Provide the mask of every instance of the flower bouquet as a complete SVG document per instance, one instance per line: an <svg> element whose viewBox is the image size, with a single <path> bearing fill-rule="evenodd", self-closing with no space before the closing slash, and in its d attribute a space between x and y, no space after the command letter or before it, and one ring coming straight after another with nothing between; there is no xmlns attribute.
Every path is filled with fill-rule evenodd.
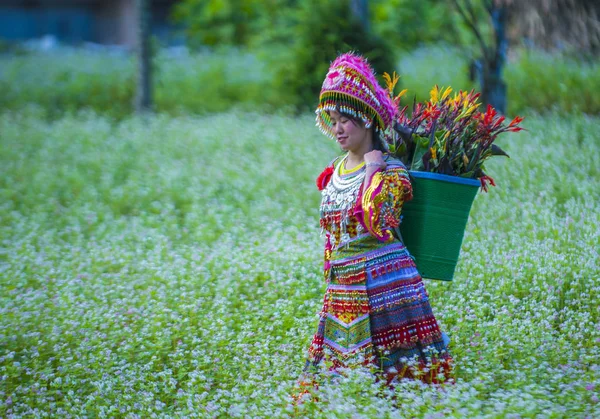
<svg viewBox="0 0 600 419"><path fill-rule="evenodd" d="M410 253L415 258L418 270L424 278L452 280L472 203L479 187L487 193L488 185L496 186L494 180L485 173L484 162L492 156L509 156L493 142L500 133L519 131L523 129L519 125L523 119L517 116L509 123L489 104L485 112L479 112L478 93L461 91L451 96L452 88L439 89L437 85L430 92L430 100L424 104L413 102L411 116L407 115L408 106L401 109L392 132L387 138L389 151L404 163L409 170L413 187L413 199L405 204L399 234ZM384 75L391 95L399 76ZM405 90L393 99L399 101Z"/></svg>

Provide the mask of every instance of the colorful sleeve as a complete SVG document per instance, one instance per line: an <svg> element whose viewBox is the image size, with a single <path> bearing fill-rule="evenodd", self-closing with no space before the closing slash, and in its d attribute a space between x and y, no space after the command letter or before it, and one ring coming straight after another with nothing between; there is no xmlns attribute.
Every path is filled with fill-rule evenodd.
<svg viewBox="0 0 600 419"><path fill-rule="evenodd" d="M383 242L393 240L392 232L394 228L399 226L402 207L403 203L412 199L412 189L407 170L402 166L392 166L384 171L380 170L374 173L367 181L368 185L363 194L361 189L355 210L355 214L362 226L379 240Z"/></svg>

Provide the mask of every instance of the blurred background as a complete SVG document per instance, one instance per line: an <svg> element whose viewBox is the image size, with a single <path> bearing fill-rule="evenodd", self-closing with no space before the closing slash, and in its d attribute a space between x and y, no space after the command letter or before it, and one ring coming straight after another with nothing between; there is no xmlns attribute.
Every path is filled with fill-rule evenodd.
<svg viewBox="0 0 600 419"><path fill-rule="evenodd" d="M482 100L509 114L537 111L600 113L600 4L595 0L152 0L0 0L0 108L16 110L34 103L53 115L88 108L120 119L139 108L171 113L223 112L235 108L272 112L282 110L293 112L308 111L315 106L320 85L330 63L340 51L356 50L368 57L378 73L397 71L401 76L400 86L409 90L404 102L426 99L433 84L482 91Z"/></svg>

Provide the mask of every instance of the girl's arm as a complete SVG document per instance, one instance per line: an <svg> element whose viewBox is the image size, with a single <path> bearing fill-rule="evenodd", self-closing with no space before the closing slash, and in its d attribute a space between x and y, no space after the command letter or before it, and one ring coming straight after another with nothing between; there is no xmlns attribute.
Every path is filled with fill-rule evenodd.
<svg viewBox="0 0 600 419"><path fill-rule="evenodd" d="M385 171L377 167L369 167L365 179L355 210L355 215L364 228L379 240L384 242L393 240L392 230L400 225L400 216L403 203L412 198L412 190L407 171L402 164L395 163L387 166Z"/></svg>

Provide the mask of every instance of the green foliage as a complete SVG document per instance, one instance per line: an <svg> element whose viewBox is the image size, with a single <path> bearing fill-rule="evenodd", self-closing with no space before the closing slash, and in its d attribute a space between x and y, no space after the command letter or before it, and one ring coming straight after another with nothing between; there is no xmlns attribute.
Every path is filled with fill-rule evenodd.
<svg viewBox="0 0 600 419"><path fill-rule="evenodd" d="M11 41L0 38L0 54L22 54L26 52L22 45L19 44Z"/></svg>
<svg viewBox="0 0 600 419"><path fill-rule="evenodd" d="M600 61L584 62L558 55L554 55L528 50L521 50L518 55L507 64L505 71L505 77L508 89L508 106L511 113L523 113L530 109L541 111L553 109L569 113L580 112L599 115L600 109Z"/></svg>
<svg viewBox="0 0 600 419"><path fill-rule="evenodd" d="M394 71L394 57L388 41L382 36L377 35L377 31L367 32L352 11L349 0L336 1L332 0L270 0L266 2L251 0L185 0L177 5L174 16L177 20L185 24L191 39L198 44L213 45L250 45L257 49L276 74L273 81L276 97L266 94L278 102L297 107L312 107L317 99L320 86L328 68L328 64L341 52L355 50L368 57L378 73ZM386 36L391 32L382 31Z"/></svg>
<svg viewBox="0 0 600 419"><path fill-rule="evenodd" d="M255 0L186 0L176 4L173 13L174 20L185 25L188 36L191 40L207 45L243 45L247 43L249 36L251 22L256 16L259 2Z"/></svg>
<svg viewBox="0 0 600 419"><path fill-rule="evenodd" d="M434 85L445 86L450 86L456 91L463 90L470 90L475 87L474 83L470 82L468 78L468 57L462 49L445 44L419 48L415 50L401 54L398 67L402 70L400 74L403 87L409 89L402 101L402 105L412 105L414 97L419 103L430 99L430 91Z"/></svg>
<svg viewBox="0 0 600 419"><path fill-rule="evenodd" d="M437 321L450 336L458 383L443 388L404 381L392 392L381 389L369 374L356 372L318 389L319 403L307 402L296 416L289 406L294 384L301 371L323 301L322 250L317 211L320 195L313 180L339 149L315 128L313 114L287 116L234 112L201 117L191 115L131 117L118 121L88 111L48 121L44 108L0 113L0 376L0 417L86 417L329 418L468 417L599 417L600 353L600 270L597 261L600 215L598 117L531 116L525 120L528 131L502 138L502 146L512 157L489 162L489 170L499 186L475 198L453 283L425 281Z"/></svg>
<svg viewBox="0 0 600 419"><path fill-rule="evenodd" d="M468 24L458 11L452 0L444 0L443 3L447 9L447 20L452 22L452 30L454 33L452 39L452 44L459 46L464 49L469 51L474 57L481 58L482 54L482 46L472 27ZM490 14L487 8L489 3L482 0L457 0L460 6L477 28L482 40L485 44L487 48L494 48L495 42L495 34Z"/></svg>
<svg viewBox="0 0 600 419"><path fill-rule="evenodd" d="M422 0L416 2L412 0L376 0L370 2L370 14L373 30L392 45L395 50L409 51L425 44L444 42L455 43L460 40L460 33L463 29L459 23L450 2L442 2L435 0Z"/></svg>
<svg viewBox="0 0 600 419"><path fill-rule="evenodd" d="M65 50L52 53L33 53L17 57L13 56L0 57L0 108L19 109L32 102L46 109L51 117L85 108L90 108L117 118L121 118L131 113L135 87L133 58L126 55ZM154 86L155 110L173 113L184 111L201 113L210 112L219 112L235 107L254 107L258 104L268 109L263 92L267 89L269 80L269 69L252 55L232 48L215 53L183 54L174 55L163 49L154 60Z"/></svg>
<svg viewBox="0 0 600 419"><path fill-rule="evenodd" d="M566 58L560 55L552 55L524 49L518 49L510 56L505 69L505 79L508 87L507 114L526 116L529 111L546 112L553 110L565 113L581 112L596 115L600 114L600 96L594 93L600 90L600 61L584 62ZM468 79L468 68L470 57L463 50L450 46L435 46L418 49L402 55L399 63L403 84L409 90L401 102L405 105L410 105L415 94L418 102L429 99L429 92L434 84L453 87L454 91L463 90L479 89L478 85Z"/></svg>
<svg viewBox="0 0 600 419"><path fill-rule="evenodd" d="M347 52L351 50L356 51L367 57L377 73L390 72L395 70L392 51L386 41L367 31L353 14L348 0L307 0L300 3L294 15L295 20L292 31L294 35L283 48L288 48L287 53L273 55L270 63L275 69L274 85L277 91L288 93L284 102L299 106L314 107L318 99L319 91L329 65L339 53Z"/></svg>
<svg viewBox="0 0 600 419"><path fill-rule="evenodd" d="M156 61L156 109L160 111L173 112L193 112L197 113L216 112L222 112L234 107L250 109L256 107L258 103L266 110L271 109L264 97L264 91L268 88L270 70L253 55L240 50L230 48L222 50L218 53L205 53L197 55L186 55L175 59L165 54L158 57Z"/></svg>
<svg viewBox="0 0 600 419"><path fill-rule="evenodd" d="M331 1L320 2L311 0L183 0L176 4L173 13L173 19L184 26L189 39L193 45L225 46L262 46L266 41L288 44L290 40L303 35L304 28L300 25L296 24L305 11L325 11L327 20L333 17L332 27L340 27L335 21L348 14L344 10L341 16L331 16ZM369 4L369 25L373 33L384 40L396 50L410 50L420 45L443 41L454 42L469 36L468 31L455 14L450 3L427 0L416 2L409 0L371 0ZM336 5L342 8L349 8L348 1L343 0ZM324 17L316 15L315 18Z"/></svg>
<svg viewBox="0 0 600 419"><path fill-rule="evenodd" d="M225 46L242 46L250 44L254 37L261 36L262 32L273 26L282 10L297 2L294 0L183 0L175 4L172 17L175 21L184 25L189 39L194 45Z"/></svg>
<svg viewBox="0 0 600 419"><path fill-rule="evenodd" d="M313 72L313 94L300 91L302 82L291 76L296 71L289 60L296 51L279 44L257 54L231 48L191 54L160 50L155 60L155 106L157 110L174 114L191 111L196 113L219 112L233 108L275 110L302 103L315 104L320 86L330 61L337 51L323 52L313 50L314 58L309 55L310 50L304 50L305 68ZM120 119L131 113L134 90L134 70L133 59L127 55L73 50L60 50L52 53L29 53L22 55L5 55L0 58L0 108L18 110L32 103L44 108L48 116L54 118L66 113L88 108ZM505 71L508 88L508 114L526 116L529 111L546 111L600 113L600 96L594 93L600 90L600 62L582 63L573 59L526 51L517 51L510 59ZM402 101L402 105L411 105L415 94L418 102L427 100L433 85L451 86L455 90L469 90L478 86L468 80L468 68L469 56L462 50L445 45L422 48L401 55L397 67L390 64L380 64L380 73L399 67L403 88L409 89Z"/></svg>
<svg viewBox="0 0 600 419"><path fill-rule="evenodd" d="M133 61L130 57L95 54L82 51L64 51L56 54L34 53L18 56L0 56L0 89L3 93L0 97L0 107L12 109L17 109L29 103L35 103L49 110L51 114L73 111L88 107L116 116L129 114L132 110L135 81Z"/></svg>

